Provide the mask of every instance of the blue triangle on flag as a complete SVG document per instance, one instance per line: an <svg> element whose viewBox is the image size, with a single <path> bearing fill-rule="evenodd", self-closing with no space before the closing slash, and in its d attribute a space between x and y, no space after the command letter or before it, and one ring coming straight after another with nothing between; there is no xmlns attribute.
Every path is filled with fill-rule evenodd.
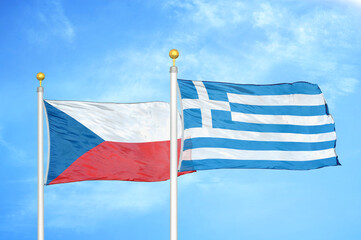
<svg viewBox="0 0 361 240"><path fill-rule="evenodd" d="M67 114L48 103L49 102L44 101L47 113L49 125L50 143L50 157L48 169L49 169L46 184L48 184L55 179L75 161L84 154L104 141L103 139L73 118Z"/></svg>

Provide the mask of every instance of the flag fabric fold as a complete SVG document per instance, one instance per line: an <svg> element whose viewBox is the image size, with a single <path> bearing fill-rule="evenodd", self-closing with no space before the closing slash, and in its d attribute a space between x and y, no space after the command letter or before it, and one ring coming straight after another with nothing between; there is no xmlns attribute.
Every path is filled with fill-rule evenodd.
<svg viewBox="0 0 361 240"><path fill-rule="evenodd" d="M142 181L148 182L169 180L169 150L170 142L169 117L170 113L169 104L164 102L152 102L128 104L84 102L76 101L62 101L44 100L47 115L50 138L50 148L48 169L46 185L89 180L109 180ZM179 138L179 152L181 143ZM177 132L181 133L180 126Z"/></svg>
<svg viewBox="0 0 361 240"><path fill-rule="evenodd" d="M335 151L336 143L336 137L334 120L329 113L325 99L318 85L305 82L265 85L251 85L215 82L183 80L179 79L178 83L181 97L181 104L183 112L184 128L184 141L180 171L200 170L226 168L250 168L304 170L319 168L329 166L340 165Z"/></svg>

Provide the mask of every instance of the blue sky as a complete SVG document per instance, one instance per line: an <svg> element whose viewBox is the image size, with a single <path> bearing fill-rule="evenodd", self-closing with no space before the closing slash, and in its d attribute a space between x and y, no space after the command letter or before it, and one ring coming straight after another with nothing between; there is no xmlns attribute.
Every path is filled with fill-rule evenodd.
<svg viewBox="0 0 361 240"><path fill-rule="evenodd" d="M262 1L218 1L196 0L174 1L15 1L0 1L0 70L1 74L0 117L0 239L35 239L37 220L37 140L36 72L43 71L47 77L43 83L46 99L126 102L169 101L169 49L176 48L181 52L177 62L180 79L209 80L243 83L270 83L307 81L319 84L324 93L335 121L338 138L337 151L342 166L309 171L251 170L222 170L202 171L179 178L179 239L205 239L209 240L230 239L301 239L361 239L361 156L360 137L361 45L361 0L292 1L288 0ZM169 239L169 182L149 183L95 181L50 186L45 188L45 239Z"/></svg>

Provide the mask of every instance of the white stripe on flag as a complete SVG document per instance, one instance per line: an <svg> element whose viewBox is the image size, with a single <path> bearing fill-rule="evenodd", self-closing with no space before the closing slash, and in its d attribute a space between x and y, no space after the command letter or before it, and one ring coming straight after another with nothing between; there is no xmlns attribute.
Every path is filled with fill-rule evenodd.
<svg viewBox="0 0 361 240"><path fill-rule="evenodd" d="M225 101L206 100L204 99L183 99L182 102L183 109L198 109L200 108L203 112L203 109L208 109L228 111L231 111L229 102Z"/></svg>
<svg viewBox="0 0 361 240"><path fill-rule="evenodd" d="M322 93L317 95L296 94L282 95L261 95L263 96L255 95L243 95L239 94L227 93L229 102L234 103L245 104L249 105L270 106L313 106L324 105L325 101Z"/></svg>
<svg viewBox="0 0 361 240"><path fill-rule="evenodd" d="M212 121L211 112L210 108L201 108L202 124L202 126L212 127ZM199 98L200 99L205 100L209 100L209 97L203 82L199 81L200 82L196 81L193 82L198 94Z"/></svg>
<svg viewBox="0 0 361 240"><path fill-rule="evenodd" d="M270 115L252 114L248 114L237 112L231 112L232 121L247 122L251 123L270 124L279 124L296 125L311 126L316 125L333 124L334 122L330 115L312 116L302 116L280 115Z"/></svg>
<svg viewBox="0 0 361 240"><path fill-rule="evenodd" d="M185 139L192 138L209 137L222 138L242 140L257 141L264 141L287 142L318 142L331 141L336 140L336 133L332 132L319 134L307 134L285 133L279 133L259 132L243 131L239 131L224 129L206 128L208 129L200 128L191 128L184 131Z"/></svg>
<svg viewBox="0 0 361 240"><path fill-rule="evenodd" d="M70 116L106 141L123 142L145 142L166 141L170 139L170 110L169 103L163 102L151 102L127 104L86 102L76 101L61 101L45 100L50 104ZM181 125L180 115L178 115L178 137L180 137L182 132Z"/></svg>
<svg viewBox="0 0 361 240"><path fill-rule="evenodd" d="M336 155L334 148L324 150L314 151L261 151L245 150L241 150L222 148L199 148L195 149L191 149L184 151L182 157L183 161L190 160L222 159L241 160L262 160L287 161L307 161L323 159L328 158L335 157Z"/></svg>

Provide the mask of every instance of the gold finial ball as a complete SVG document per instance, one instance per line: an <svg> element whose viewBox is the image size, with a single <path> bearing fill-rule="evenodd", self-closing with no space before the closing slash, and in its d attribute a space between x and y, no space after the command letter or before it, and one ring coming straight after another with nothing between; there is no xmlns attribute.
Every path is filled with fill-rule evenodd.
<svg viewBox="0 0 361 240"><path fill-rule="evenodd" d="M45 74L41 72L39 72L36 76L39 81L41 81L45 79Z"/></svg>
<svg viewBox="0 0 361 240"><path fill-rule="evenodd" d="M178 50L174 49L173 49L171 50L170 50L169 54L170 58L174 59L178 58L179 54Z"/></svg>

